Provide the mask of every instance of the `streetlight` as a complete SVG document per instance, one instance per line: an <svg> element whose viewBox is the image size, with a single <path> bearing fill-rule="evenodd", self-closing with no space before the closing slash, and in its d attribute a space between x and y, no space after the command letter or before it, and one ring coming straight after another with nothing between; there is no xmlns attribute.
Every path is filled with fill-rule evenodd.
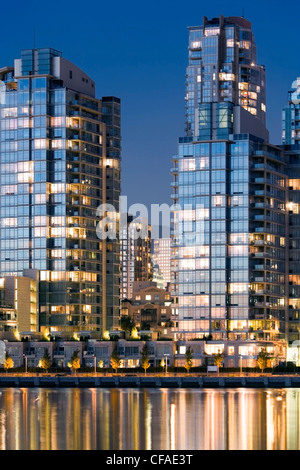
<svg viewBox="0 0 300 470"><path fill-rule="evenodd" d="M168 354L164 354L165 360L165 372L167 375L167 357L170 355Z"/></svg>
<svg viewBox="0 0 300 470"><path fill-rule="evenodd" d="M96 375L96 356L95 353L93 359L94 357L94 372Z"/></svg>

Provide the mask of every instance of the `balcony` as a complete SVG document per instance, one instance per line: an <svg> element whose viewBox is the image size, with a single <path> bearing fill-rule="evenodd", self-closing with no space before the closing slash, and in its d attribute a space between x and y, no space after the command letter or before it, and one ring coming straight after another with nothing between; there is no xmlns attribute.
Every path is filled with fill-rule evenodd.
<svg viewBox="0 0 300 470"><path fill-rule="evenodd" d="M263 240L252 240L251 244L261 246L265 244L265 241Z"/></svg>
<svg viewBox="0 0 300 470"><path fill-rule="evenodd" d="M252 253L252 256L256 258L263 258L267 255L266 254L265 252L254 252L256 253Z"/></svg>

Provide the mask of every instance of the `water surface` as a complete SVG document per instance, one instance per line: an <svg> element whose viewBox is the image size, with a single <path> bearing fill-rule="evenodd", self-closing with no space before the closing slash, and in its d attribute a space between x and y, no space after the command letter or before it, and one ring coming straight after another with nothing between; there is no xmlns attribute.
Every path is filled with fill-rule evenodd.
<svg viewBox="0 0 300 470"><path fill-rule="evenodd" d="M254 450L300 450L300 389L204 389L198 390L180 389L83 389L6 388L0 390L0 450Z"/></svg>

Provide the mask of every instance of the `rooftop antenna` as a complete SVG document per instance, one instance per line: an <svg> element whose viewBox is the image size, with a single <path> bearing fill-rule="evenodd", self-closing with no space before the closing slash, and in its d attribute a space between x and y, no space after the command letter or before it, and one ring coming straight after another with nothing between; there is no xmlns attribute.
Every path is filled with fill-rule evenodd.
<svg viewBox="0 0 300 470"><path fill-rule="evenodd" d="M33 49L35 49L35 27L33 27Z"/></svg>
<svg viewBox="0 0 300 470"><path fill-rule="evenodd" d="M244 9L243 7L242 14L242 18L246 17L244 15Z"/></svg>

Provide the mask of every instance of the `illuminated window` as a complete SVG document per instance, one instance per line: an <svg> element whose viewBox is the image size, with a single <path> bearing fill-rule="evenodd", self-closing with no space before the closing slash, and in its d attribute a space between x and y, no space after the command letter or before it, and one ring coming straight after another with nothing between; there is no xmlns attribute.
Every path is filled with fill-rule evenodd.
<svg viewBox="0 0 300 470"><path fill-rule="evenodd" d="M36 226L46 226L47 224L47 217L45 216L34 216L34 220L33 225Z"/></svg>
<svg viewBox="0 0 300 470"><path fill-rule="evenodd" d="M212 196L212 205L216 207L220 207L223 206L223 208L226 204L226 198L227 197L218 195L216 196Z"/></svg>
<svg viewBox="0 0 300 470"><path fill-rule="evenodd" d="M248 283L230 283L228 287L228 291L230 294L237 293L247 293L249 288L248 285Z"/></svg>
<svg viewBox="0 0 300 470"><path fill-rule="evenodd" d="M51 117L51 126L54 127L64 127L65 125L65 117L63 116L59 116L61 117ZM70 120L68 121L71 121L70 118L66 118Z"/></svg>
<svg viewBox="0 0 300 470"><path fill-rule="evenodd" d="M194 258L195 256L195 247L183 247L179 249L179 257L182 258Z"/></svg>
<svg viewBox="0 0 300 470"><path fill-rule="evenodd" d="M228 249L229 256L247 256L248 254L248 246L238 245L236 246L229 246Z"/></svg>
<svg viewBox="0 0 300 470"><path fill-rule="evenodd" d="M235 75L231 73L225 73L221 72L223 73L219 73L219 80L222 81L235 81Z"/></svg>
<svg viewBox="0 0 300 470"><path fill-rule="evenodd" d="M63 257L64 253L64 251L60 249L54 249L56 250L51 250L51 256L52 258L61 259Z"/></svg>
<svg viewBox="0 0 300 470"><path fill-rule="evenodd" d="M47 139L34 139L33 142L34 145L34 149L46 149L47 147Z"/></svg>
<svg viewBox="0 0 300 470"><path fill-rule="evenodd" d="M231 234L230 235L230 243L231 245L242 244L247 244L248 242L248 234L246 233L239 233L235 234L233 233Z"/></svg>
<svg viewBox="0 0 300 470"><path fill-rule="evenodd" d="M1 219L1 225L4 227L16 227L18 223L18 219L16 218L5 218Z"/></svg>
<svg viewBox="0 0 300 470"><path fill-rule="evenodd" d="M63 139L55 139L57 140L52 140L51 144L51 148L54 149L61 149L65 148L65 140Z"/></svg>
<svg viewBox="0 0 300 470"><path fill-rule="evenodd" d="M201 48L202 44L201 45L201 41L193 41L191 44L191 48L193 49L197 49Z"/></svg>
<svg viewBox="0 0 300 470"><path fill-rule="evenodd" d="M35 227L34 230L34 237L46 237L47 235L47 231L46 227Z"/></svg>
<svg viewBox="0 0 300 470"><path fill-rule="evenodd" d="M184 260L179 260L179 269L182 270L194 270L195 268L195 260L191 259L188 259Z"/></svg>
<svg viewBox="0 0 300 470"><path fill-rule="evenodd" d="M185 209L179 213L181 217L181 220L191 221L194 220L195 216L195 212L196 211L192 210Z"/></svg>
<svg viewBox="0 0 300 470"><path fill-rule="evenodd" d="M35 204L42 204L46 203L47 198L46 195L47 194L35 194L34 197Z"/></svg>
<svg viewBox="0 0 300 470"><path fill-rule="evenodd" d="M64 237L65 235L65 227L52 227L50 233L51 237Z"/></svg>
<svg viewBox="0 0 300 470"><path fill-rule="evenodd" d="M205 350L206 354L211 355L221 353L223 353L224 349L224 344L205 344Z"/></svg>
<svg viewBox="0 0 300 470"><path fill-rule="evenodd" d="M55 184L51 184L50 188L50 192L53 193L65 193L65 184L63 183L53 183Z"/></svg>
<svg viewBox="0 0 300 470"><path fill-rule="evenodd" d="M210 247L208 246L197 246L196 249L196 256L199 257L205 257L209 256L210 251Z"/></svg>
<svg viewBox="0 0 300 470"><path fill-rule="evenodd" d="M64 226L65 224L65 217L61 216L57 216L55 217L51 217L51 226Z"/></svg>
<svg viewBox="0 0 300 470"><path fill-rule="evenodd" d="M234 39L230 38L228 39L227 39L226 43L227 47L234 47L235 43Z"/></svg>
<svg viewBox="0 0 300 470"><path fill-rule="evenodd" d="M179 170L182 171L194 171L195 169L195 159L193 158L184 158L179 161Z"/></svg>

